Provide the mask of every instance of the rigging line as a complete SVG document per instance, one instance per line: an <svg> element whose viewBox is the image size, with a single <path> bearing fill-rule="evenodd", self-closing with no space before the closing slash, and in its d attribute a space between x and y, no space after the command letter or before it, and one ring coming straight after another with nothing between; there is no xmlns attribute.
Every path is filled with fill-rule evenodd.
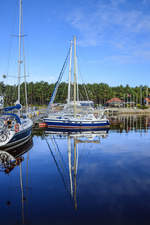
<svg viewBox="0 0 150 225"><path fill-rule="evenodd" d="M79 82L78 76L79 72L78 71L78 63L77 58L76 56L76 61L77 69L75 70L77 70L76 74L77 74L76 78L77 90L77 101L79 101L79 89L78 80Z"/></svg>
<svg viewBox="0 0 150 225"><path fill-rule="evenodd" d="M6 67L6 73L8 77L10 66L10 61L12 53L13 43L12 44L13 40L11 33L12 34L13 34L16 26L16 15L14 10L13 13L11 20L11 26L10 37L8 47L8 53L7 57L8 55ZM18 5L18 0L16 1L16 5Z"/></svg>
<svg viewBox="0 0 150 225"><path fill-rule="evenodd" d="M79 99L84 100L84 98L82 94L81 93L80 91L79 95Z"/></svg>
<svg viewBox="0 0 150 225"><path fill-rule="evenodd" d="M10 60L12 48L12 37L9 41L8 54L7 68L6 70L7 72L7 78L8 76L10 65Z"/></svg>
<svg viewBox="0 0 150 225"><path fill-rule="evenodd" d="M64 163L65 166L64 166L67 171L67 168L65 164L65 162L62 155L60 150L59 149L58 145L54 136L53 134L53 140L55 143L57 149L59 153L63 163Z"/></svg>
<svg viewBox="0 0 150 225"><path fill-rule="evenodd" d="M59 167L59 166L56 159L50 146L48 142L46 137L45 136L44 134L45 139L51 154L54 161L56 165L57 169L59 173L63 183L66 190L69 194L70 199L72 200L71 194L69 190L68 189L67 185L64 178L60 168Z"/></svg>
<svg viewBox="0 0 150 225"><path fill-rule="evenodd" d="M54 147L54 149L58 156L58 152L57 152L55 144L53 138L50 139ZM65 176L65 171L63 166L63 162L62 164L61 160L59 160L60 165L62 170L64 174L64 178Z"/></svg>
<svg viewBox="0 0 150 225"><path fill-rule="evenodd" d="M70 53L70 47L69 50L67 54L67 56L64 63L60 73L59 76L59 77L56 83L55 84L54 90L50 99L50 101L47 108L47 113L50 109L52 104L53 104L55 97L57 93L58 88L63 75L67 65L68 60Z"/></svg>
<svg viewBox="0 0 150 225"><path fill-rule="evenodd" d="M84 83L83 78L81 74L81 71L78 63L78 70L82 81L85 92L87 100L89 101L88 93L86 89L86 87ZM79 59L79 58L78 57L78 59Z"/></svg>
<svg viewBox="0 0 150 225"><path fill-rule="evenodd" d="M69 74L68 87L68 97L67 102L69 105L70 101L70 93L71 83L71 79L72 65L72 42L71 40L70 47L70 56L69 69Z"/></svg>
<svg viewBox="0 0 150 225"><path fill-rule="evenodd" d="M64 96L65 91L67 88L67 86L65 82L64 88L63 88L61 96Z"/></svg>
<svg viewBox="0 0 150 225"><path fill-rule="evenodd" d="M27 89L26 76L26 66L25 61L26 63L25 59L25 55L24 42L24 35L23 37L23 54L24 68L24 76L25 90L25 99L26 111L27 114L28 110L28 104L27 93ZM22 33L23 31L23 12L22 14Z"/></svg>
<svg viewBox="0 0 150 225"><path fill-rule="evenodd" d="M74 104L74 112L73 110L74 114L74 119L76 116L76 100L77 102L76 96L77 92L76 91L76 87L77 89L76 84L77 80L76 79L76 38L74 35L74 86L73 84L74 88L74 100L73 98Z"/></svg>
<svg viewBox="0 0 150 225"><path fill-rule="evenodd" d="M24 72L25 70L24 74L30 74L29 72L29 68L28 67L28 72L26 72L27 68L26 70L26 65L25 61L26 63L25 59L26 60L24 52L24 37L29 36L25 34L24 34L23 30L24 31L23 17L23 10L22 12L22 19L21 17L22 23L22 35L21 35L23 42L23 54L24 68ZM26 40L28 40L27 38ZM27 45L27 42L26 43ZM26 49L27 49L27 48L26 47ZM29 62L29 61L28 60L28 62ZM27 78L27 75L26 76ZM30 75L28 75L28 76L29 76ZM23 77L24 77L24 76L23 75Z"/></svg>
<svg viewBox="0 0 150 225"><path fill-rule="evenodd" d="M30 43L30 38L26 38L26 54L27 58L26 56L27 60L28 58L26 66L27 70L27 73L29 77L28 80L29 82L30 76L30 52L29 48L30 50L29 46L31 46Z"/></svg>

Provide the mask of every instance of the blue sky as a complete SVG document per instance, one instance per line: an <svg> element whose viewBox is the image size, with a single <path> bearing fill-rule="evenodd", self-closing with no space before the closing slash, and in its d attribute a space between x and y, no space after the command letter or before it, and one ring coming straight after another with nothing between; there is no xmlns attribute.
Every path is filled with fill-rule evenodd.
<svg viewBox="0 0 150 225"><path fill-rule="evenodd" d="M150 0L54 0L56 1L48 0L23 0L23 11L24 33L28 35L25 39L25 50L27 71L30 75L27 81L42 81L55 82L57 79L65 59L73 35L77 35L77 55L79 58L79 65L82 76L85 83L103 82L113 86L122 84L123 85L128 84L132 86L141 85L146 85L150 86L150 78L149 74L150 68ZM11 35L18 33L18 10L19 5L18 0L0 0L0 7L0 74L1 80L7 83L16 83L16 79L10 77L4 81L1 75L6 74L13 76L17 74L17 61L18 51L17 38Z"/></svg>

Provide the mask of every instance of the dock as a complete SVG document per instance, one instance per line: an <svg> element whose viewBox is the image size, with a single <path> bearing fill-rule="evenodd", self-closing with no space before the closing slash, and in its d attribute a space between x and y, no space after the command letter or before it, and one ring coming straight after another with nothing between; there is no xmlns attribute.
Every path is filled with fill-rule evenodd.
<svg viewBox="0 0 150 225"><path fill-rule="evenodd" d="M42 123L43 122L43 118L46 117L46 109L38 109L40 110L35 110L28 113L28 116L31 120L32 118L33 124L33 128L35 129L39 128L39 123Z"/></svg>
<svg viewBox="0 0 150 225"><path fill-rule="evenodd" d="M108 118L109 119L112 126L117 125L119 125L121 128L123 123L122 121L124 121L124 117L131 115L133 116L140 115L150 115L150 108L146 109L130 108L115 108L111 107L109 108L105 108L105 113ZM44 128L44 124L42 127L43 119L43 118L47 116L46 113L46 109L40 109L38 110L34 110L28 113L29 118L31 118L33 122L33 128L39 130L39 128ZM100 112L97 108L96 110L95 108L94 113L98 113ZM41 124L41 127L39 127L39 124Z"/></svg>

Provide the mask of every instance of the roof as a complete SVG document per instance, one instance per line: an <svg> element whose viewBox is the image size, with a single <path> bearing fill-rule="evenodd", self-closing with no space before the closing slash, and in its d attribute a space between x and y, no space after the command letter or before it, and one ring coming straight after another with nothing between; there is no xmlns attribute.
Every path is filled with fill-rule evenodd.
<svg viewBox="0 0 150 225"><path fill-rule="evenodd" d="M113 98L109 100L105 103L114 103L112 102L121 103L122 101L122 100L118 98Z"/></svg>
<svg viewBox="0 0 150 225"><path fill-rule="evenodd" d="M150 103L150 99L148 98L143 99L145 100L145 101Z"/></svg>

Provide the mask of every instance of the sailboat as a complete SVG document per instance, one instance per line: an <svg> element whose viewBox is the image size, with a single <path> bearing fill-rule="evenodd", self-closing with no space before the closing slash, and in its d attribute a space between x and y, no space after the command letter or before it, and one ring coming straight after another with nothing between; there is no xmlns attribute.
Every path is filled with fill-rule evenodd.
<svg viewBox="0 0 150 225"><path fill-rule="evenodd" d="M1 104L0 114L1 112L0 121L0 149L5 150L14 148L19 146L25 143L30 139L31 135L32 127L33 123L31 119L27 118L27 115L21 116L21 112L22 106L20 103L20 89L21 69L21 65L23 61L21 58L21 51L22 43L21 39L24 35L22 33L22 0L18 0L20 1L20 5L19 10L20 10L19 23L19 47L18 68L18 98L15 105L13 106L7 107L3 107ZM26 88L25 88L26 104L27 106L27 95ZM26 87L26 75L24 74L25 83L25 87Z"/></svg>
<svg viewBox="0 0 150 225"><path fill-rule="evenodd" d="M73 113L70 111L63 111L57 114L48 114L47 118L44 118L44 121L47 127L52 130L59 131L73 132L74 131L81 131L96 130L109 128L110 124L108 119L103 115L105 114L100 115L96 118L93 112L86 112L88 113L82 112L78 113L77 110L77 106L79 102L80 101L77 101L77 87L76 66L76 37L74 37L74 86L73 90L74 94L73 105ZM70 100L70 87L71 67L69 67L69 76L68 95L68 99L67 104L71 106L72 102ZM60 82L58 78L54 92L52 95L49 106L48 106L50 109L50 104L52 104L57 91L59 82ZM72 46L70 49L70 66L71 64L72 50Z"/></svg>

